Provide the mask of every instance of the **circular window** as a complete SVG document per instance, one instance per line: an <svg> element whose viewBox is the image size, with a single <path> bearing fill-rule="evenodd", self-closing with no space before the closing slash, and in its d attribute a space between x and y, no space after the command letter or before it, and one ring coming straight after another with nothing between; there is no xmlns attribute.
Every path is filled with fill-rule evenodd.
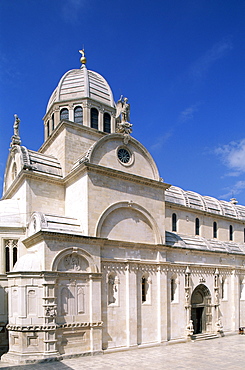
<svg viewBox="0 0 245 370"><path fill-rule="evenodd" d="M131 159L131 155L129 151L128 150L124 148L120 148L118 151L117 156L118 154L118 158L120 161L121 162L125 164L129 163L130 159Z"/></svg>

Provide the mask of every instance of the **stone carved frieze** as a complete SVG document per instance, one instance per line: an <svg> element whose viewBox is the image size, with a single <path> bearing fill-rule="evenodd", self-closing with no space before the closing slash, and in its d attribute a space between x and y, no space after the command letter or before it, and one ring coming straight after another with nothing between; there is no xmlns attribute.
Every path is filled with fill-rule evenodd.
<svg viewBox="0 0 245 370"><path fill-rule="evenodd" d="M213 275L215 271L215 269L213 268L201 267L197 267L199 268L192 267L191 269L191 273L194 275L201 275L201 278L203 274L207 275Z"/></svg>
<svg viewBox="0 0 245 370"><path fill-rule="evenodd" d="M113 263L104 263L103 267L102 267L105 272L111 272L116 271L120 272L120 271L122 272L127 270L127 264L125 263L120 263L114 262L116 263L111 262Z"/></svg>
<svg viewBox="0 0 245 370"><path fill-rule="evenodd" d="M147 272L152 273L154 273L158 271L158 266L154 265L148 265L140 264L139 267L139 271L143 273Z"/></svg>
<svg viewBox="0 0 245 370"><path fill-rule="evenodd" d="M185 267L179 266L169 266L168 269L169 272L173 273L184 274L186 269Z"/></svg>

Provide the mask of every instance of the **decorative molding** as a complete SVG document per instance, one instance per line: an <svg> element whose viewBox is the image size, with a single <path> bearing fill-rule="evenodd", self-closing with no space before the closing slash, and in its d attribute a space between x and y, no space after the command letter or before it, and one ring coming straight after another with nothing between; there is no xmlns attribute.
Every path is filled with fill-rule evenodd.
<svg viewBox="0 0 245 370"><path fill-rule="evenodd" d="M102 327L103 325L103 321L99 321L97 322L81 322L67 323L58 325L58 328L63 329L68 328L76 328L83 327L81 328L88 327L86 328Z"/></svg>
<svg viewBox="0 0 245 370"><path fill-rule="evenodd" d="M116 263L110 262L112 263L103 263L102 268L106 273L115 272L115 271L118 272L126 271L127 269L127 265L126 263L122 263L114 262Z"/></svg>
<svg viewBox="0 0 245 370"><path fill-rule="evenodd" d="M12 331L24 332L41 331L53 331L59 329L64 329L69 328L67 329L74 328L89 328L102 327L103 325L103 321L100 321L96 322L77 322L61 324L43 325L25 325L27 326L19 325L13 325L9 324L6 326L7 330Z"/></svg>

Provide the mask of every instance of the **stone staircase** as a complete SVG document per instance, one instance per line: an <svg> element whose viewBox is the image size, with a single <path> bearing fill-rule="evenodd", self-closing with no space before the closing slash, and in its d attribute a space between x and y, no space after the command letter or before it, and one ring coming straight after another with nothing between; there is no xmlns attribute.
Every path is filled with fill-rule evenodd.
<svg viewBox="0 0 245 370"><path fill-rule="evenodd" d="M219 338L221 337L215 333L199 333L201 334L196 334L192 335L192 340L197 341L205 340L209 340Z"/></svg>

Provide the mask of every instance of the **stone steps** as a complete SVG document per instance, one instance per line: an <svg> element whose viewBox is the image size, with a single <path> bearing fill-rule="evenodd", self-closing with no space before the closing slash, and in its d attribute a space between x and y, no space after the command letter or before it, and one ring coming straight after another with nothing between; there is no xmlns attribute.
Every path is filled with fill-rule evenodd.
<svg viewBox="0 0 245 370"><path fill-rule="evenodd" d="M192 336L192 340L198 341L205 340L209 340L219 338L220 336L214 333L202 333L198 334L195 334Z"/></svg>

